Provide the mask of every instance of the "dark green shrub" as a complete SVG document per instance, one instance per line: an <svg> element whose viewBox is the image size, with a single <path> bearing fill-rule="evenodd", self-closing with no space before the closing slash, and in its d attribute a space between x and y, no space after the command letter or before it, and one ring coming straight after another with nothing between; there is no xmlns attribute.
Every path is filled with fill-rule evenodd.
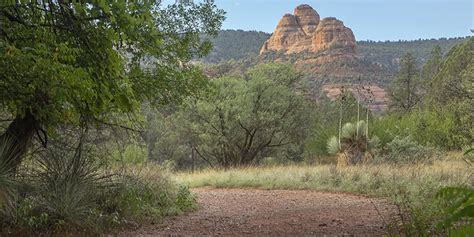
<svg viewBox="0 0 474 237"><path fill-rule="evenodd" d="M195 196L191 193L187 185L179 185L178 190L178 192L176 198L176 202L175 202L178 208L180 208L182 210L191 210L196 208L196 200Z"/></svg>

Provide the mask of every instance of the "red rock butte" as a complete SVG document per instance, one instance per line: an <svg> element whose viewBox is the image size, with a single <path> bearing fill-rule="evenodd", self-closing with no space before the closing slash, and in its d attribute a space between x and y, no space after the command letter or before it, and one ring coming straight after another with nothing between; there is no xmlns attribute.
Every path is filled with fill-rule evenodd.
<svg viewBox="0 0 474 237"><path fill-rule="evenodd" d="M260 52L260 54L270 51L282 51L286 54L299 53L304 51L317 52L333 48L343 48L347 53L351 53L355 54L356 41L352 30L344 25L343 22L333 17L325 18L321 20L319 14L309 5L304 4L296 7L293 14L285 14L279 22L271 37L265 42Z"/></svg>

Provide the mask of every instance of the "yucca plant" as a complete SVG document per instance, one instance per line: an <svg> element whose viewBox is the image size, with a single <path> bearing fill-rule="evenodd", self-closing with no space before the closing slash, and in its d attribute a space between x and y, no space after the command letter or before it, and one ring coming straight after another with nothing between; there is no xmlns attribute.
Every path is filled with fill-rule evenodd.
<svg viewBox="0 0 474 237"><path fill-rule="evenodd" d="M79 223L83 223L85 218L89 215L91 210L97 206L97 201L102 190L108 190L107 187L111 184L108 176L102 173L96 158L86 153L80 143L75 151L53 147L37 155L31 175L38 197L40 211L48 214L51 222L64 221L71 224Z"/></svg>
<svg viewBox="0 0 474 237"><path fill-rule="evenodd" d="M353 123L347 123L342 126L341 133L340 141L334 136L330 138L327 145L328 153L333 154L339 154L343 156L346 163L352 165L362 163L366 157L367 158L370 153L367 153L379 145L379 139L375 136L369 139L367 133L367 129L365 121L360 121L355 124Z"/></svg>
<svg viewBox="0 0 474 237"><path fill-rule="evenodd" d="M14 180L13 172L12 167L9 163L12 159L11 159L10 155L14 153L14 147L11 142L7 139L1 139L0 142L0 208L4 207L4 205L8 205L10 203L14 193L15 188L17 184Z"/></svg>

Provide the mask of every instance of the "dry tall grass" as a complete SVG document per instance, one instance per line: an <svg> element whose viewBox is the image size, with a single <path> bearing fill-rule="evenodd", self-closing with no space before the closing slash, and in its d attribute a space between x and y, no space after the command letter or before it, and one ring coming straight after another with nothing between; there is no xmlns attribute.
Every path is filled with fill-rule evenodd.
<svg viewBox="0 0 474 237"><path fill-rule="evenodd" d="M186 172L175 175L178 181L194 187L210 186L220 188L244 188L281 189L308 189L324 191L332 191L351 192L379 196L385 196L393 194L397 190L402 189L408 191L418 192L424 189L437 189L444 186L453 185L474 185L474 178L472 169L457 155L444 160L436 161L431 164L421 164L401 165L383 164L373 165L369 164L337 168L333 165L322 165L312 166L296 165L288 166L254 167L226 170L209 169L193 173Z"/></svg>

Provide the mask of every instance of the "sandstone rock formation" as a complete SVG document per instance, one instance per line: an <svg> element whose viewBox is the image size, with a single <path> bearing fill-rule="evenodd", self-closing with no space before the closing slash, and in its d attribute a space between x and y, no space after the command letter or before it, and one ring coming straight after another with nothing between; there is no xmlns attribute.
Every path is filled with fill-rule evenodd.
<svg viewBox="0 0 474 237"><path fill-rule="evenodd" d="M265 42L261 52L263 52L268 49L278 51L283 50L287 50L291 48L297 48L311 42L311 38L305 34L305 33L298 23L297 19L294 15L290 14L286 14L279 22L275 31L272 36ZM302 52L303 48L300 49Z"/></svg>
<svg viewBox="0 0 474 237"><path fill-rule="evenodd" d="M333 17L329 17L323 19L319 24L313 37L312 42L312 51L316 51L324 50L328 49L332 47L339 48L343 48L347 49L351 52L355 52L355 48L356 46L354 34L350 28L344 26L343 22Z"/></svg>
<svg viewBox="0 0 474 237"><path fill-rule="evenodd" d="M298 24L304 32L307 35L311 35L315 32L320 20L320 16L319 15L311 6L304 4L295 8L294 13L294 15Z"/></svg>
<svg viewBox="0 0 474 237"><path fill-rule="evenodd" d="M271 37L265 42L260 52L264 60L291 62L299 69L308 74L308 79L313 87L306 93L310 98L317 99L321 89L331 99L335 99L341 92L342 88L350 92L356 97L360 98L362 102L369 101L365 104L374 112L381 112L387 109L388 98L384 89L373 83L385 72L379 65L373 64L362 59L356 54L356 41L352 30L344 25L343 22L333 17L329 17L321 19L319 15L311 6L305 4L296 7L293 14L285 14L279 22ZM271 54L270 51L278 51L278 54ZM364 85L364 90L359 89Z"/></svg>
<svg viewBox="0 0 474 237"><path fill-rule="evenodd" d="M278 24L272 35L264 44L260 52L262 54L269 51L283 51L285 54L298 53L305 51L317 52L333 48L340 48L347 49L348 53L355 53L355 38L350 28L344 26L343 22L332 17L326 18L320 20L319 14L309 5L304 4L299 6L294 10L294 14L285 14Z"/></svg>

